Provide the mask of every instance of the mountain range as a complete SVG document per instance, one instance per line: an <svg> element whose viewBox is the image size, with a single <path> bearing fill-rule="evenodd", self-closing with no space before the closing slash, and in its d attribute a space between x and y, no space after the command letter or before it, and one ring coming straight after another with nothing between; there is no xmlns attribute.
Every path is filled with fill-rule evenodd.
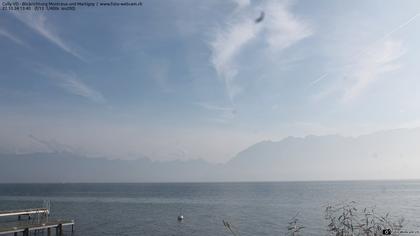
<svg viewBox="0 0 420 236"><path fill-rule="evenodd" d="M240 152L225 164L214 164L203 160L171 161L153 161L147 158L141 158L134 160L126 160L99 158L90 158L82 155L69 152L36 153L18 154L0 154L0 182L172 182L255 181L345 180L370 179L411 179L420 178L420 128L382 131L356 137L345 137L338 135L295 137L289 137L279 141L263 141L255 144Z"/></svg>

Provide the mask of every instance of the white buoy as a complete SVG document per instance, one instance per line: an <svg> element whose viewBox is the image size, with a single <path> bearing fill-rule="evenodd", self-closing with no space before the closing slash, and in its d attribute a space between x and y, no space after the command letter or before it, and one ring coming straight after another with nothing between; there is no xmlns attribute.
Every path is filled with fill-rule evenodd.
<svg viewBox="0 0 420 236"><path fill-rule="evenodd" d="M179 215L177 219L179 220L177 221L183 221L184 218L183 215Z"/></svg>

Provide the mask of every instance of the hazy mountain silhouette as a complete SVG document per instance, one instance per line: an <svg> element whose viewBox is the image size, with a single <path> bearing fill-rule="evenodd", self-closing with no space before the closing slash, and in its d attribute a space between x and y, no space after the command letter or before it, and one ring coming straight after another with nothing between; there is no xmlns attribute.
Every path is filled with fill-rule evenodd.
<svg viewBox="0 0 420 236"><path fill-rule="evenodd" d="M316 136L308 136L304 138L289 137L279 142L264 141L256 144L241 152L227 163L238 177L250 179L267 180L318 180L359 179L379 179L420 178L420 156L420 128L414 129L402 129L383 131L357 137L343 137L338 135Z"/></svg>
<svg viewBox="0 0 420 236"><path fill-rule="evenodd" d="M103 158L90 158L67 152L20 154L0 154L0 182L188 182L211 181L270 181L293 180L328 180L351 179L387 179L420 178L420 128L414 129L403 129L383 131L357 137L343 137L338 135L316 136L309 136L302 138L289 137L277 142L265 141L256 144L242 151L225 164L212 164L203 160L173 161L159 162L144 158L133 160L110 160Z"/></svg>
<svg viewBox="0 0 420 236"><path fill-rule="evenodd" d="M14 154L4 154L0 155L0 182L160 182L207 181L212 169L213 165L201 160L179 161L158 162L143 158L135 160L110 160L103 158L89 158L76 154L64 152L58 153L44 153L22 154L18 155Z"/></svg>

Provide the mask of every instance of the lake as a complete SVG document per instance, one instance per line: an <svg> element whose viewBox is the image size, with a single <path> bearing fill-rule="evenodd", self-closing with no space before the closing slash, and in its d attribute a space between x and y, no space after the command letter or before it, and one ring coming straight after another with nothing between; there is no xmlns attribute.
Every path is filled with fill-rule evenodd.
<svg viewBox="0 0 420 236"><path fill-rule="evenodd" d="M272 182L250 183L152 183L144 184L130 183L108 184L0 184L0 210L41 207L44 200L51 200L51 217L72 219L76 222L74 235L197 235L205 236L230 235L221 221L226 220L239 230L240 235L284 235L289 221L297 214L300 223L305 226L301 235L325 235L327 223L324 219L324 209L329 204L356 201L360 207L374 207L381 214L390 213L392 217L405 217L404 228L412 231L420 230L420 181L338 181L336 182ZM183 222L178 222L177 217L181 211L185 218Z"/></svg>

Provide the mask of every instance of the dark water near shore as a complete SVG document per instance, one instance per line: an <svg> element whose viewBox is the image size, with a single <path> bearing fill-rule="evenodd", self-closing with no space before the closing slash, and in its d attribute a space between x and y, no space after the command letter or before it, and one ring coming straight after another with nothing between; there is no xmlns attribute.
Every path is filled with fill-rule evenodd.
<svg viewBox="0 0 420 236"><path fill-rule="evenodd" d="M196 183L174 184L0 184L0 210L41 207L43 200L51 200L52 217L72 219L76 221L76 235L199 235L204 236L229 235L223 226L222 219L227 220L237 227L242 235L284 235L289 220L298 212L300 221L305 226L302 235L324 235L326 226L324 218L324 209L327 204L345 201L357 201L361 207L376 207L378 212L390 212L393 216L405 218L405 228L411 230L420 230L420 181L350 181L348 182L288 182L266 183ZM180 224L176 218L181 209L186 219Z"/></svg>

